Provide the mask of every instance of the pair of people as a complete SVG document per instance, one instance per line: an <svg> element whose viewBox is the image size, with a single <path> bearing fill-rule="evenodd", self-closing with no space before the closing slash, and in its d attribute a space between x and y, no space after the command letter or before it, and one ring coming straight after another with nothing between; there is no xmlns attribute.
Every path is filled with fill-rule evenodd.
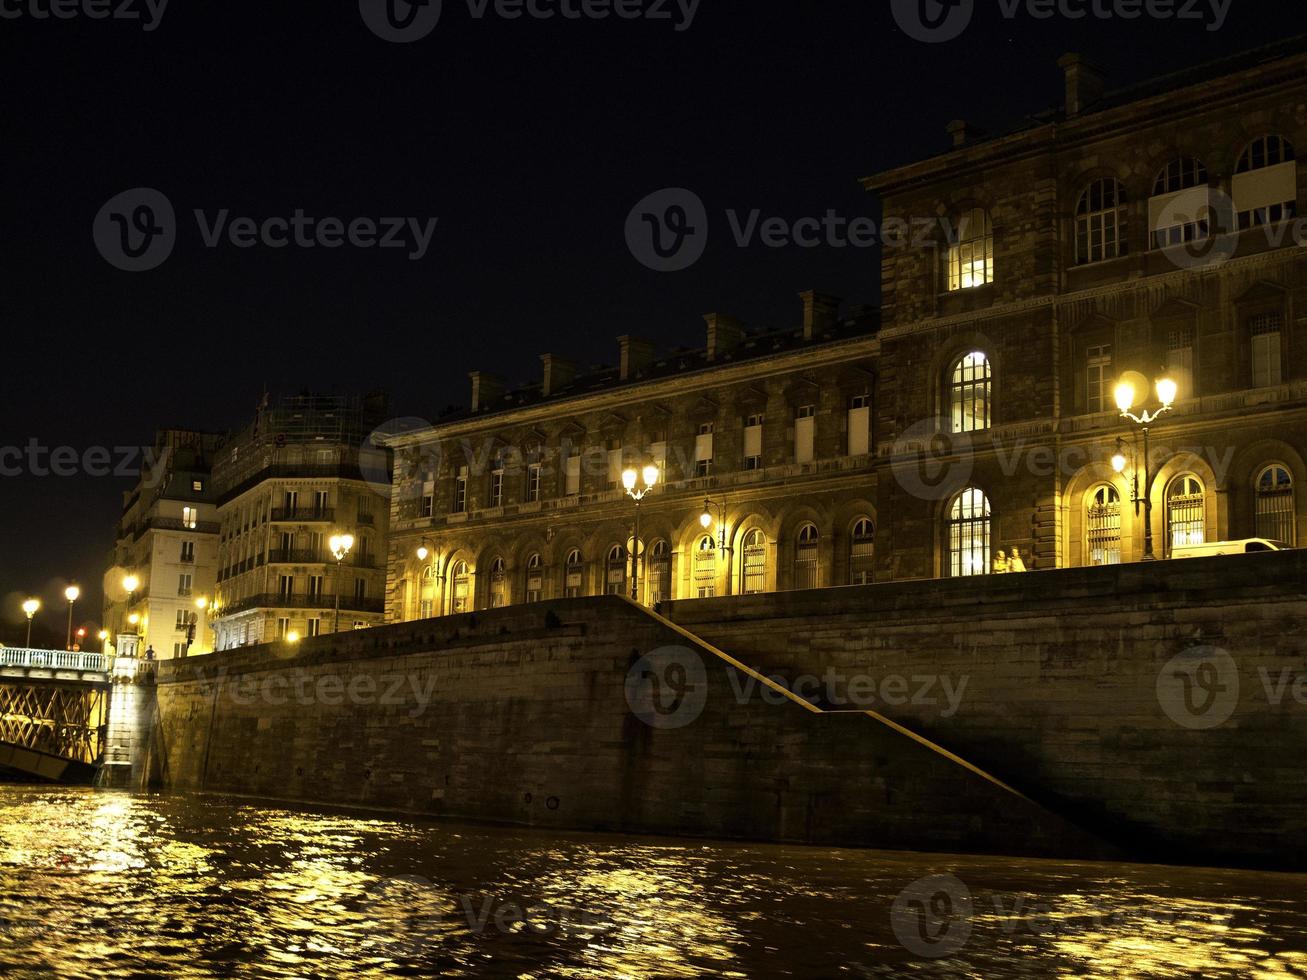
<svg viewBox="0 0 1307 980"><path fill-rule="evenodd" d="M994 557L994 574L1024 572L1028 570L1019 548L1013 546L1010 558L1004 550L999 550Z"/></svg>

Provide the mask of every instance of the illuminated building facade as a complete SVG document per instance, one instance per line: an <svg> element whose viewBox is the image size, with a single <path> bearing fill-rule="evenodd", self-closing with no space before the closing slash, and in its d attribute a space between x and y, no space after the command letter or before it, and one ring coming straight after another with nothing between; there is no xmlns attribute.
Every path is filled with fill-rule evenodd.
<svg viewBox="0 0 1307 980"><path fill-rule="evenodd" d="M986 137L955 121L948 153L864 178L884 208L881 310L842 310L835 298L804 292L803 323L791 330L751 330L730 315L709 315L705 347L658 357L647 341L619 338L619 367L583 372L557 355L543 355L540 384L510 391L491 373L474 372L471 409L390 441L396 452L387 619L398 621L571 595L630 592L633 508L620 483L623 468L657 462L664 481L642 504L641 601L863 584L874 581L992 573L1000 556L1032 570L1133 561L1143 557L1143 513L1132 505L1136 490L1149 501L1158 558L1180 544L1255 537L1302 542L1307 424L1307 254L1302 247L1305 182L1294 149L1307 144L1307 54L1299 40L1116 93L1084 58L1064 57L1065 105L1004 135ZM1142 402L1157 379L1174 379L1177 396L1152 430L1147 468L1135 426L1122 420L1114 393L1124 378L1134 378Z"/></svg>

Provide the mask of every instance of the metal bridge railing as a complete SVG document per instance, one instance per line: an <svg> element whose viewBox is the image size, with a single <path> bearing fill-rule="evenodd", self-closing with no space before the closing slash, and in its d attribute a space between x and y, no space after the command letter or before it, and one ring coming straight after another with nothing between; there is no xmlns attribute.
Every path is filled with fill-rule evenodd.
<svg viewBox="0 0 1307 980"><path fill-rule="evenodd" d="M0 667L11 667L64 670L104 673L109 671L111 658L101 653L78 651L63 651L5 647L0 649Z"/></svg>

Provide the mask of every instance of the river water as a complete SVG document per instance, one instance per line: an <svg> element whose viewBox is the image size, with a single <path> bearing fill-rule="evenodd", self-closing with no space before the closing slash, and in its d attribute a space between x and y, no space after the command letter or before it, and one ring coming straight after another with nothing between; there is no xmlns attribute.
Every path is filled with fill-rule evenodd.
<svg viewBox="0 0 1307 980"><path fill-rule="evenodd" d="M0 786L0 977L358 977L425 976L513 978L704 977L1307 977L1307 875L896 853L496 828L297 808L212 797L157 797L57 788Z"/></svg>

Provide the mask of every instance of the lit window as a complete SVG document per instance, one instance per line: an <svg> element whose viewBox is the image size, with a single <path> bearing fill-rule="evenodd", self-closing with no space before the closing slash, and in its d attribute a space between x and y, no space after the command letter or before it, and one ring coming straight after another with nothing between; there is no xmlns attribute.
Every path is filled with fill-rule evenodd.
<svg viewBox="0 0 1307 980"><path fill-rule="evenodd" d="M666 540L657 540L649 550L649 567L646 584L649 601L655 604L670 598L670 552Z"/></svg>
<svg viewBox="0 0 1307 980"><path fill-rule="evenodd" d="M615 545L610 548L607 557L605 591L606 595L620 595L624 593L626 568L626 549L620 545Z"/></svg>
<svg viewBox="0 0 1307 980"><path fill-rule="evenodd" d="M197 479L192 481L192 488L193 492L203 492L204 488L204 481Z"/></svg>
<svg viewBox="0 0 1307 980"><path fill-rule="evenodd" d="M1255 483L1255 513L1256 536L1292 545L1296 544L1296 508L1293 478L1288 468L1280 464L1274 464L1262 470Z"/></svg>
<svg viewBox="0 0 1307 980"><path fill-rule="evenodd" d="M810 523L802 526L797 536L795 559L795 589L814 589L819 587L818 564L818 551L819 533L816 526Z"/></svg>
<svg viewBox="0 0 1307 980"><path fill-rule="evenodd" d="M990 363L983 352L971 352L956 362L951 372L950 393L951 431L956 433L980 431L990 428L991 385L992 379Z"/></svg>
<svg viewBox="0 0 1307 980"><path fill-rule="evenodd" d="M182 523L185 528L192 529L196 528L197 524L197 509L188 506L183 508Z"/></svg>
<svg viewBox="0 0 1307 980"><path fill-rule="evenodd" d="M532 464L528 467L527 474L527 479L526 498L528 502L536 502L540 500L541 488L541 464Z"/></svg>
<svg viewBox="0 0 1307 980"><path fill-rule="evenodd" d="M450 614L457 614L469 611L470 607L470 572L466 561L459 560L454 565L452 570L449 609Z"/></svg>
<svg viewBox="0 0 1307 980"><path fill-rule="evenodd" d="M695 553L694 564L694 574L696 594L699 598L714 597L716 588L716 541L711 535L704 535L698 541Z"/></svg>
<svg viewBox="0 0 1307 980"><path fill-rule="evenodd" d="M695 477L705 477L711 474L714 454L714 423L704 423L699 426L695 446Z"/></svg>
<svg viewBox="0 0 1307 980"><path fill-rule="evenodd" d="M874 527L870 518L860 518L853 524L850 541L850 585L870 585L873 580L874 548Z"/></svg>
<svg viewBox="0 0 1307 980"><path fill-rule="evenodd" d="M766 538L761 530L755 528L748 532L743 539L741 574L741 594L756 594L764 591L766 580Z"/></svg>
<svg viewBox="0 0 1307 980"><path fill-rule="evenodd" d="M1120 499L1118 491L1110 485L1104 485L1097 488L1089 497L1086 516L1089 554L1089 564L1095 566L1120 564L1122 556L1121 549L1121 520Z"/></svg>
<svg viewBox="0 0 1307 980"><path fill-rule="evenodd" d="M526 569L525 598L527 604L541 601L543 594L543 578L542 559L540 553L532 553L527 560Z"/></svg>
<svg viewBox="0 0 1307 980"><path fill-rule="evenodd" d="M435 564L423 568L420 577L418 608L418 619L431 619L435 614L435 599L437 576Z"/></svg>
<svg viewBox="0 0 1307 980"><path fill-rule="evenodd" d="M580 551L575 549L568 553L565 564L565 580L564 597L569 598L581 597L583 585L583 559Z"/></svg>
<svg viewBox="0 0 1307 980"><path fill-rule="evenodd" d="M1111 390L1112 370L1112 349L1110 345L1100 345L1088 349L1086 353L1087 373L1086 404L1087 412L1098 413L1110 410L1115 404Z"/></svg>
<svg viewBox="0 0 1307 980"><path fill-rule="evenodd" d="M1082 193L1076 208L1076 263L1082 265L1118 257L1127 253L1125 196L1120 183L1114 178L1105 178L1093 182Z"/></svg>
<svg viewBox="0 0 1307 980"><path fill-rule="evenodd" d="M1172 548L1203 544L1205 540L1205 493L1202 483L1194 475L1186 474L1175 479L1170 485L1167 492L1167 515L1168 539Z"/></svg>
<svg viewBox="0 0 1307 980"><path fill-rule="evenodd" d="M1238 215L1238 225L1241 230L1295 218L1297 211L1297 177L1294 149L1288 140L1278 135L1265 135L1253 140L1240 156L1232 183L1233 196Z"/></svg>
<svg viewBox="0 0 1307 980"><path fill-rule="evenodd" d="M491 608L501 608L507 604L507 577L505 561L502 557L496 557L492 562L490 568L490 602Z"/></svg>
<svg viewBox="0 0 1307 980"><path fill-rule="evenodd" d="M956 231L956 241L950 243L948 251L948 291L955 291L983 286L992 283L994 278L994 243L989 213L982 209L972 209L960 217Z"/></svg>
<svg viewBox="0 0 1307 980"><path fill-rule="evenodd" d="M984 493L977 488L968 488L960 493L953 501L949 510L948 529L949 574L955 578L988 574L990 568L990 548L991 514L990 505Z"/></svg>

